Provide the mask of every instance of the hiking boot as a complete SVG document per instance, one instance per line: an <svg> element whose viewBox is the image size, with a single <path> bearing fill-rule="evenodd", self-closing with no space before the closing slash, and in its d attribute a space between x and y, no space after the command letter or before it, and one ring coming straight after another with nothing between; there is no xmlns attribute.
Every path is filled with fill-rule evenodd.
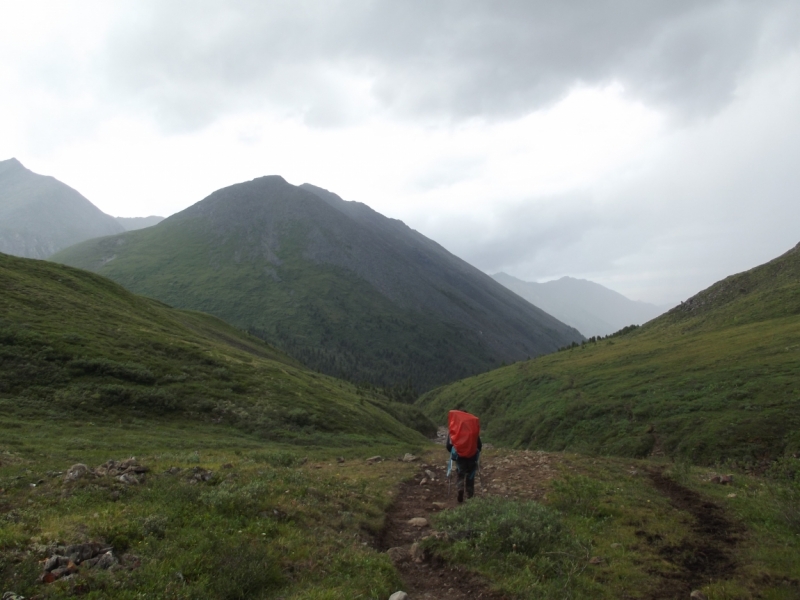
<svg viewBox="0 0 800 600"><path fill-rule="evenodd" d="M464 499L464 492L463 490L459 490L458 492L457 499L458 503L463 503Z"/></svg>

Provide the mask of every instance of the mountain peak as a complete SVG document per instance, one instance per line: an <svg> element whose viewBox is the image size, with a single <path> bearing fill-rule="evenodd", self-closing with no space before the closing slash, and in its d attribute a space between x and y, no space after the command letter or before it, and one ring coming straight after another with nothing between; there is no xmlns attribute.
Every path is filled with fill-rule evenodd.
<svg viewBox="0 0 800 600"><path fill-rule="evenodd" d="M6 160L0 161L0 174L12 172L20 170L27 170L18 159L13 157Z"/></svg>

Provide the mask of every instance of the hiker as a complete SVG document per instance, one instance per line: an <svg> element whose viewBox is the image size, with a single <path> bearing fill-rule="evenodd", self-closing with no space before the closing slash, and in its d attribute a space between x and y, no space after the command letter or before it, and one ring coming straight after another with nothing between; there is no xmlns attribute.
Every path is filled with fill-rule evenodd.
<svg viewBox="0 0 800 600"><path fill-rule="evenodd" d="M474 497L475 478L482 446L480 435L480 420L475 416L460 409L450 410L448 417L448 434L446 446L457 466L457 477L456 481L457 497L459 503L463 503L465 490L467 499Z"/></svg>

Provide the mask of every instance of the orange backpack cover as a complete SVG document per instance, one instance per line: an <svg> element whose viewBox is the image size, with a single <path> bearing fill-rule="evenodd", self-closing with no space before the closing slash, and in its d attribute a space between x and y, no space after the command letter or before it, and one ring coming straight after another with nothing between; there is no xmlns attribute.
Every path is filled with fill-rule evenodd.
<svg viewBox="0 0 800 600"><path fill-rule="evenodd" d="M451 442L457 453L461 457L466 458L470 458L476 455L478 451L477 445L480 432L480 422L477 417L469 413L456 410L449 411L448 422L448 429Z"/></svg>

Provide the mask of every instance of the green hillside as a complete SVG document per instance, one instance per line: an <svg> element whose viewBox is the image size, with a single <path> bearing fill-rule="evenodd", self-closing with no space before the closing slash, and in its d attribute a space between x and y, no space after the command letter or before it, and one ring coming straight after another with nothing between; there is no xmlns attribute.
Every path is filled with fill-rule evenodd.
<svg viewBox="0 0 800 600"><path fill-rule="evenodd" d="M40 261L16 258L0 254L0 410L4 415L58 420L64 418L121 422L128 419L158 418L160 422L191 420L234 427L260 438L306 444L335 444L419 442L421 436L396 420L429 432L430 425L415 408L390 402L379 395L305 369L282 353L206 314L175 310L155 301L133 295L109 280L84 271Z"/></svg>
<svg viewBox="0 0 800 600"><path fill-rule="evenodd" d="M488 438L515 446L641 457L664 454L705 463L733 461L749 464L800 451L800 245L769 263L718 282L661 317L628 334L607 338L526 362L522 362L434 390L421 398L419 404L428 415L441 422L447 410L458 404L481 416Z"/></svg>
<svg viewBox="0 0 800 600"><path fill-rule="evenodd" d="M273 175L219 190L204 200L150 228L82 243L57 254L52 260L103 274L133 291L180 308L199 310L216 316L271 343L316 370L353 381L389 387L408 386L423 390L518 360L546 353L583 338L579 333L516 296L495 281L400 222L313 186L296 187Z"/></svg>

